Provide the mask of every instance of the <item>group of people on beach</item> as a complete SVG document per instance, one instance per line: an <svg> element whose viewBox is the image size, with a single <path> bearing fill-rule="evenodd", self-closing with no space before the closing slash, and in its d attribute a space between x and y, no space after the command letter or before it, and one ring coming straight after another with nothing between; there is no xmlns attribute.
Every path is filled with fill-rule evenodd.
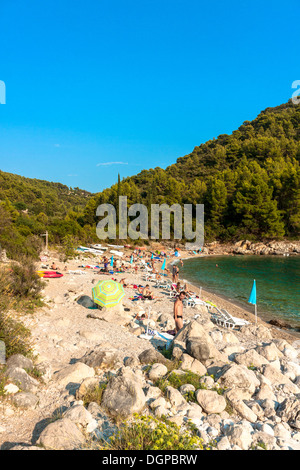
<svg viewBox="0 0 300 470"><path fill-rule="evenodd" d="M173 311L175 326L174 335L183 327L183 300L191 294L188 290L186 285L182 288L179 278L179 268L177 264L173 264L171 273L168 267L166 267L161 271L162 266L157 265L167 257L167 252L159 253L159 256L154 256L154 252L147 252L138 249L134 252L123 257L122 259L103 256L99 262L104 267L99 269L98 274L110 274L111 272L116 273L137 272L141 261L151 270L151 273L155 275L155 280L161 280L162 276L170 275L172 274L172 288L175 292L175 299ZM112 278L115 281L120 283L125 288L136 289L137 295L134 300L151 300L158 299L161 297L154 295L149 284L143 286L126 282L126 277L119 280ZM183 262L180 258L179 263L183 267ZM57 266L53 266L54 270Z"/></svg>

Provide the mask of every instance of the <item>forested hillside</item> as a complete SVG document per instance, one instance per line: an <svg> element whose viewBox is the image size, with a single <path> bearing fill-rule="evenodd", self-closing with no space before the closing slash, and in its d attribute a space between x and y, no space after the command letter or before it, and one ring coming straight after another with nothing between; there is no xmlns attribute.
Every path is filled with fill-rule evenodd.
<svg viewBox="0 0 300 470"><path fill-rule="evenodd" d="M225 134L194 148L192 153L180 158L165 170L159 168L144 170L137 175L120 180L114 185L95 195L78 188L73 189L58 183L30 179L0 171L0 246L7 249L12 258L24 253L36 255L42 244L41 234L48 230L50 243L72 244L96 241L96 207L102 203L111 203L117 208L118 195L128 196L128 205L138 202L146 205L150 211L151 204L167 204L180 203L205 204L205 240L232 241L243 238L254 240L292 238L300 237L300 105L294 105L291 101L286 104L265 110L253 121L246 121L230 135Z"/></svg>
<svg viewBox="0 0 300 470"><path fill-rule="evenodd" d="M0 246L7 251L9 256L16 258L23 255L31 255L36 256L44 242L40 235L48 229L50 243L61 243L69 237L76 237L84 239L89 238L89 228L84 228L84 223L81 217L84 209L91 196L89 192L76 188L72 189L62 184L27 178L0 171Z"/></svg>
<svg viewBox="0 0 300 470"><path fill-rule="evenodd" d="M294 238L299 236L300 228L300 105L294 105L291 101L286 104L265 110L253 121L246 121L230 135L225 134L194 148L192 153L179 159L165 170L158 168L143 171L135 176L127 178L98 194L90 200L86 208L84 219L88 225L96 222L95 211L98 204L106 202L116 205L118 194L128 195L128 203L141 202L150 207L150 203L181 203L205 204L205 239L234 240L245 237L255 240L273 238Z"/></svg>

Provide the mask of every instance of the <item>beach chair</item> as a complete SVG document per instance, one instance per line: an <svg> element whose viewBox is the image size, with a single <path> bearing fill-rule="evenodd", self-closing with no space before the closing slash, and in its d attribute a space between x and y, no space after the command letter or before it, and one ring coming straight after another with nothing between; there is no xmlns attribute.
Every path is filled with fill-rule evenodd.
<svg viewBox="0 0 300 470"><path fill-rule="evenodd" d="M176 299L176 298L178 294L176 290L170 290L169 295L170 295L170 299Z"/></svg>
<svg viewBox="0 0 300 470"><path fill-rule="evenodd" d="M218 307L214 306L214 307L217 312L214 312L210 311L211 315L211 320L218 325L227 328L231 329L240 328L250 323L248 321L235 317L234 317L228 313L225 309L218 309Z"/></svg>
<svg viewBox="0 0 300 470"><path fill-rule="evenodd" d="M156 275L155 273L147 272L145 275L145 281L155 281L156 279Z"/></svg>
<svg viewBox="0 0 300 470"><path fill-rule="evenodd" d="M200 299L195 297L191 297L188 299L184 299L183 302L184 306L190 306L194 308L197 305L201 305L207 307L208 309L212 306L211 305Z"/></svg>
<svg viewBox="0 0 300 470"><path fill-rule="evenodd" d="M159 288L170 289L171 285L169 281L165 280L157 280L156 284L153 286Z"/></svg>
<svg viewBox="0 0 300 470"><path fill-rule="evenodd" d="M146 260L141 260L140 263L140 267L141 269L146 271L148 272L152 272L152 268L149 267L145 261Z"/></svg>
<svg viewBox="0 0 300 470"><path fill-rule="evenodd" d="M228 322L230 322L234 324L235 326L240 327L247 325L249 325L249 322L243 319L236 317L235 317L228 313L225 309L221 309L221 311Z"/></svg>

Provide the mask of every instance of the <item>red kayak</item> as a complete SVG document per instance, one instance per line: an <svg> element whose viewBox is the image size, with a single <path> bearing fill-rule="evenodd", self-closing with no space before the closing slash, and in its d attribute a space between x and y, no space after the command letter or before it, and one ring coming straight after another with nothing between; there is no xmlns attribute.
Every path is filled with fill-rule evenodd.
<svg viewBox="0 0 300 470"><path fill-rule="evenodd" d="M56 271L37 271L38 275L43 278L60 278L64 275Z"/></svg>

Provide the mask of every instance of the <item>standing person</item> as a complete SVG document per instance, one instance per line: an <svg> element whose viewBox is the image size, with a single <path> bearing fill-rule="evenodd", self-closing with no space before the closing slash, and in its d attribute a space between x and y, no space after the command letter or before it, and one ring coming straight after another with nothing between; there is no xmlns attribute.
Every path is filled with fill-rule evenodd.
<svg viewBox="0 0 300 470"><path fill-rule="evenodd" d="M179 271L179 269L177 265L173 266L173 281L176 285L178 283Z"/></svg>
<svg viewBox="0 0 300 470"><path fill-rule="evenodd" d="M185 297L185 292L183 291L181 291L174 304L174 313L175 327L176 335L179 331L183 326L183 301Z"/></svg>
<svg viewBox="0 0 300 470"><path fill-rule="evenodd" d="M108 271L108 260L106 256L105 255L103 262L104 260L104 269L107 274Z"/></svg>
<svg viewBox="0 0 300 470"><path fill-rule="evenodd" d="M177 267L178 266L174 265L172 267L172 278L173 284L176 284L177 283L176 279Z"/></svg>

